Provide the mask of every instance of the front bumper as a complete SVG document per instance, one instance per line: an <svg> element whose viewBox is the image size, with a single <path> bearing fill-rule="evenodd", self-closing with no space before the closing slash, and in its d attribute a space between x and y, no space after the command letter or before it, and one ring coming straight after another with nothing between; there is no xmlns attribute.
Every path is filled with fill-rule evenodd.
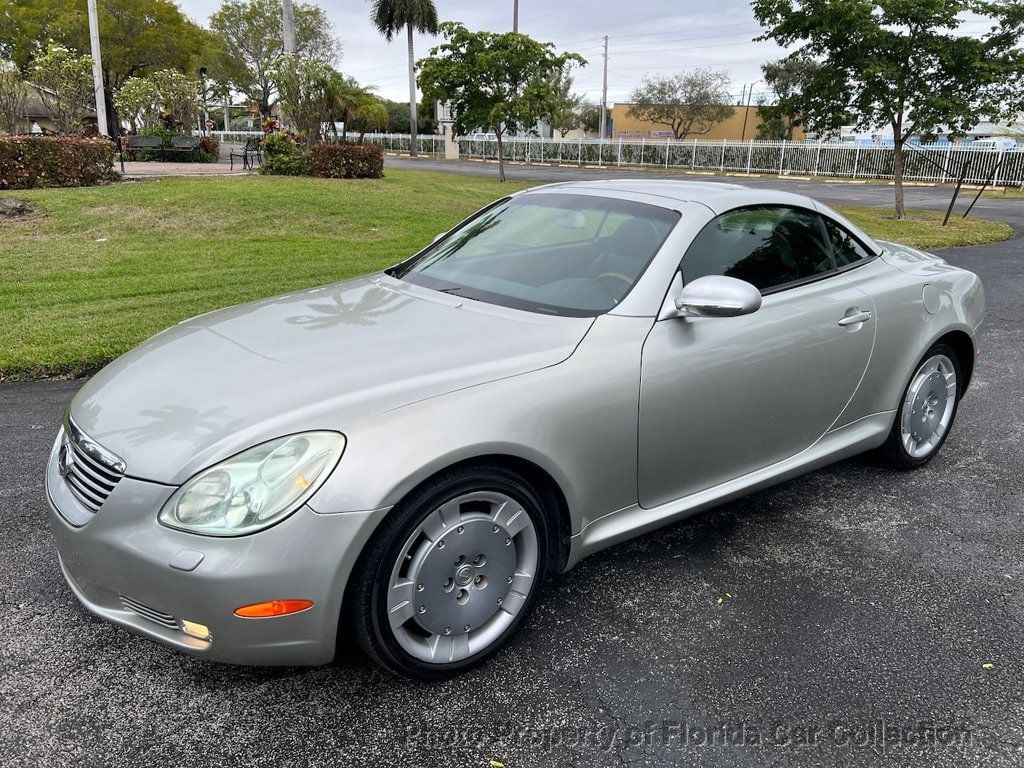
<svg viewBox="0 0 1024 768"><path fill-rule="evenodd" d="M82 507L58 474L55 450L47 465L46 488L50 524L56 539L63 573L75 595L93 614L171 647L215 661L255 665L311 665L328 663L334 656L341 605L347 579L364 544L388 509L322 515L305 506L278 524L259 533L233 538L213 538L170 529L157 523L157 513L175 488L124 476L95 515ZM275 599L309 599L315 604L307 611L273 618L247 619L233 615L239 606ZM181 619L199 623L210 628L210 641L190 637L179 628ZM192 570L181 570L195 560L202 558ZM88 521L76 527L67 520Z"/></svg>

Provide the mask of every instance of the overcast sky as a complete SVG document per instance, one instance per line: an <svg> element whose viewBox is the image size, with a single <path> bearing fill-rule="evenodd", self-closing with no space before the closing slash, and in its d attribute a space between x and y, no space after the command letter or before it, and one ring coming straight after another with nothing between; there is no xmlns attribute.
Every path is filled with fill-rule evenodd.
<svg viewBox="0 0 1024 768"><path fill-rule="evenodd" d="M520 0L520 31L542 41L555 43L559 50L577 51L589 61L588 66L575 72L576 90L595 102L600 101L602 35L609 35L609 103L626 100L632 87L646 74L664 74L700 66L728 70L737 100L744 85L760 79L760 63L779 57L783 52L771 42L751 42L761 31L751 12L749 0L575 0ZM370 3L365 0L321 0L318 4L325 9L343 46L339 70L366 85L375 85L382 96L398 100L408 100L405 37L389 44L375 31L369 20ZM472 29L511 30L513 1L485 2L478 0L436 0L441 20L459 20ZM221 0L177 0L187 15L205 26ZM436 40L418 35L416 43L416 58L424 57Z"/></svg>

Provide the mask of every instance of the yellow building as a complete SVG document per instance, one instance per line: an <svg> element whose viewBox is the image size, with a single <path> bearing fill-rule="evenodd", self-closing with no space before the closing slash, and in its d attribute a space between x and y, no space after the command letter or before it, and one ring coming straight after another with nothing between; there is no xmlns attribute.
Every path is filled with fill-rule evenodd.
<svg viewBox="0 0 1024 768"><path fill-rule="evenodd" d="M761 122L756 104L749 106L735 106L733 116L712 126L706 134L692 134L685 140L744 140L755 139ZM632 104L613 104L611 134L613 138L634 139L671 139L674 134L669 126L638 119L628 114ZM805 139L805 133L802 127L797 127L794 131L793 139L799 141Z"/></svg>

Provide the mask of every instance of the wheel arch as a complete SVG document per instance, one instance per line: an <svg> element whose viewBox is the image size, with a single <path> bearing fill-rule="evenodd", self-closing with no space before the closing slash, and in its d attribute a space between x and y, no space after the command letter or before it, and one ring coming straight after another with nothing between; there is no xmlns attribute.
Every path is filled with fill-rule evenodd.
<svg viewBox="0 0 1024 768"><path fill-rule="evenodd" d="M497 465L513 471L529 483L541 496L545 510L550 510L555 516L557 539L552 550L553 559L551 565L553 572L558 573L564 571L568 560L570 543L573 529L569 503L563 487L550 471L535 461L516 454L499 451L483 451L459 457L450 457L434 464L409 478L395 489L396 499L393 506L397 506L423 486L444 473L476 464Z"/></svg>
<svg viewBox="0 0 1024 768"><path fill-rule="evenodd" d="M961 393L965 392L972 378L975 361L975 345L971 336L963 330L953 330L945 333L933 343L946 343L950 345L956 354L963 378Z"/></svg>

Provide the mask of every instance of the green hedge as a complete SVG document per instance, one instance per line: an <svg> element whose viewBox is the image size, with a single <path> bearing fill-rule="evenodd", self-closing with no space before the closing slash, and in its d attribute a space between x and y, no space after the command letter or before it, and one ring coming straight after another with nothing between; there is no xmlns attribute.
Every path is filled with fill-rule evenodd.
<svg viewBox="0 0 1024 768"><path fill-rule="evenodd" d="M325 143L312 146L310 150L310 163L313 176L325 178L383 178L383 149L380 145L339 143Z"/></svg>
<svg viewBox="0 0 1024 768"><path fill-rule="evenodd" d="M0 136L0 189L24 189L46 187L90 186L116 179L117 175L112 169L116 145L104 138L78 138L55 136L18 135L14 136Z"/></svg>

